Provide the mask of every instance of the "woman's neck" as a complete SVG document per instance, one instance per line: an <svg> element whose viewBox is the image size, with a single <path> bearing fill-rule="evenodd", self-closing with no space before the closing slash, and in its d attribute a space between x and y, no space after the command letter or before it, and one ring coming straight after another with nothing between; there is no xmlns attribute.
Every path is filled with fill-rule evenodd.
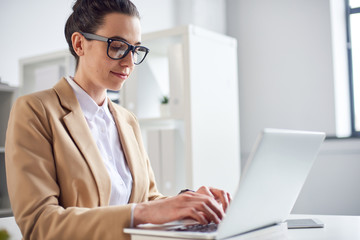
<svg viewBox="0 0 360 240"><path fill-rule="evenodd" d="M82 77L81 74L76 73L73 79L75 83L81 87L96 103L99 107L100 106L104 103L106 96L106 89L100 88L94 84L93 84L91 80L86 80L86 78Z"/></svg>

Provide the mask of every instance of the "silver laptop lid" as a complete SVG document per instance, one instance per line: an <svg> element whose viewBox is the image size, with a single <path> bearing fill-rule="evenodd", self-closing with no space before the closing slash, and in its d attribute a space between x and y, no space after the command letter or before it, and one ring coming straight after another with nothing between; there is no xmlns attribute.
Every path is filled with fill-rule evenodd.
<svg viewBox="0 0 360 240"><path fill-rule="evenodd" d="M243 171L237 191L224 219L220 224L217 238L220 239L255 229L260 227L282 222L288 217L291 211L322 144L326 134L319 132L309 132L288 130L268 129L264 129L259 136Z"/></svg>

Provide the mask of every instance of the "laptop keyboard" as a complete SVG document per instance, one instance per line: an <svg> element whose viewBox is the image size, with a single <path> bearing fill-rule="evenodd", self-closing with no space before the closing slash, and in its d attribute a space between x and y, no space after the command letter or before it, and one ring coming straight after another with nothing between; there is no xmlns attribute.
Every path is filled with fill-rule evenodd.
<svg viewBox="0 0 360 240"><path fill-rule="evenodd" d="M211 232L215 232L217 229L218 225L214 223L208 223L210 224L201 225L203 224L188 225L173 229L173 231L181 231L198 232L202 232L206 233Z"/></svg>

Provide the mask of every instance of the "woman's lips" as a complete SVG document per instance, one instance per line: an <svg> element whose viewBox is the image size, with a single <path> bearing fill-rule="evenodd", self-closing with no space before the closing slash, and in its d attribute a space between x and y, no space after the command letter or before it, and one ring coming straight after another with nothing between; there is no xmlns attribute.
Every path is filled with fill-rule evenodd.
<svg viewBox="0 0 360 240"><path fill-rule="evenodd" d="M128 74L124 73L120 73L114 72L111 71L112 74L119 78L123 79L127 79L128 78Z"/></svg>

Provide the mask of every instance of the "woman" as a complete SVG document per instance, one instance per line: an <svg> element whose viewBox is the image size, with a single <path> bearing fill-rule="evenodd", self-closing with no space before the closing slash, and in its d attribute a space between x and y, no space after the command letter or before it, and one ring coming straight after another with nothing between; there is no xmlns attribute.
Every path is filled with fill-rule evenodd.
<svg viewBox="0 0 360 240"><path fill-rule="evenodd" d="M65 35L71 52L76 59L77 64L75 76L62 79L51 89L21 97L14 104L9 120L6 143L6 165L9 194L15 218L25 239L126 239L130 237L123 233L123 228L145 223L160 223L187 218L192 218L204 224L212 221L218 223L222 218L230 200L229 194L221 190L203 187L196 192L188 191L173 197L164 197L158 192L151 167L141 139L139 126L133 114L108 100L106 90L119 90L134 68L136 64L140 64L148 52L147 48L141 46L141 33L139 15L135 6L128 0L78 0L73 7L73 12L66 22Z"/></svg>

